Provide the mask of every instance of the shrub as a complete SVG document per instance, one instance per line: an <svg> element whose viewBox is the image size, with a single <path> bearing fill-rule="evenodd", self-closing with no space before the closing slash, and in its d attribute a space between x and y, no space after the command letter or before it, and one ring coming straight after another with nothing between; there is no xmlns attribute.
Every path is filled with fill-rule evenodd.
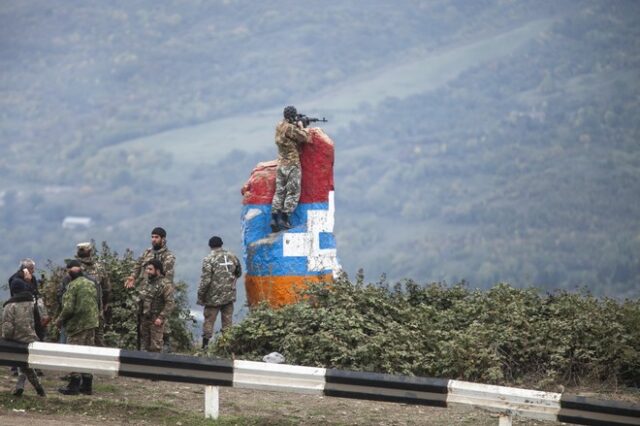
<svg viewBox="0 0 640 426"><path fill-rule="evenodd" d="M264 304L254 307L246 318L217 340L210 350L210 355L259 360L266 354L275 351L282 353L290 364L375 372L451 378L492 383L535 383L540 386L563 383L574 384L592 380L636 384L640 381L640 304L636 299L620 302L610 299L597 299L587 293L559 292L542 296L536 289L517 289L505 284L498 284L488 291L470 290L464 282L450 287L440 283L420 285L408 279L391 288L384 282L365 285L360 278L353 284L343 279L329 285L314 285L308 290L304 301L275 310Z"/></svg>

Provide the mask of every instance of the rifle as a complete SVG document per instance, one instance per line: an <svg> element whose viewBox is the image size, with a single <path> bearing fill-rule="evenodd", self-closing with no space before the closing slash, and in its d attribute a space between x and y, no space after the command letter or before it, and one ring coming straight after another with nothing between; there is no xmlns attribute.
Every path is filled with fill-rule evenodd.
<svg viewBox="0 0 640 426"><path fill-rule="evenodd" d="M321 119L317 118L309 117L303 114L297 114L295 120L295 122L299 122L298 121L302 122L304 128L308 127L310 123L321 122L325 123L329 121L324 118L324 117Z"/></svg>

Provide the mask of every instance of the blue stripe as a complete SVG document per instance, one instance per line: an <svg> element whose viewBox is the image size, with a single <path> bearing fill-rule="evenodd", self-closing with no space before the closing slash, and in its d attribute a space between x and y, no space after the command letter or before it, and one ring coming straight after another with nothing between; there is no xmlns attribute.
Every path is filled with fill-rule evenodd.
<svg viewBox="0 0 640 426"><path fill-rule="evenodd" d="M259 204L243 205L242 216L244 259L247 266L247 274L255 276L306 276L323 275L331 272L331 270L315 271L308 271L307 256L283 256L283 237L285 233L271 234L270 222L271 218L271 205ZM289 221L295 227L286 233L302 233L307 232L307 219L309 210L328 210L328 202L323 203L300 203ZM335 237L330 233L320 233L320 248L335 248ZM249 214L251 219L246 219ZM274 238L270 242L268 238Z"/></svg>

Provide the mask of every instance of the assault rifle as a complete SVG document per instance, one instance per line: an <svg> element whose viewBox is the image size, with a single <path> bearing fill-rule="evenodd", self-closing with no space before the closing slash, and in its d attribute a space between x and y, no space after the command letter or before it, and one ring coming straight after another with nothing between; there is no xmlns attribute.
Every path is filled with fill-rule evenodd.
<svg viewBox="0 0 640 426"><path fill-rule="evenodd" d="M321 119L317 118L309 117L303 114L297 114L295 120L296 124L298 121L302 122L303 127L306 128L311 124L309 123L321 122L325 123L329 121L324 118L324 117Z"/></svg>

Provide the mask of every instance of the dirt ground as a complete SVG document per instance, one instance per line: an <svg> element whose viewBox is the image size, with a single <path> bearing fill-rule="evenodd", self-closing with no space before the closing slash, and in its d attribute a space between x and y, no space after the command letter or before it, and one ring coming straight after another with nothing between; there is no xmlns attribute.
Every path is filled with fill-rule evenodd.
<svg viewBox="0 0 640 426"><path fill-rule="evenodd" d="M497 415L465 406L453 406L445 409L394 403L376 402L279 392L268 392L220 387L220 418L217 422L204 420L204 386L165 382L155 382L139 379L96 377L94 396L64 396L55 391L63 383L59 377L61 373L46 371L43 380L48 398L39 398L28 383L23 397L17 398L10 395L16 378L9 375L7 367L1 376L0 392L2 396L0 408L0 425L99 425L103 426L120 425L144 425L167 424L182 426L191 425L226 424L277 425L285 424L326 425L498 425ZM514 425L549 425L554 423L515 418Z"/></svg>

